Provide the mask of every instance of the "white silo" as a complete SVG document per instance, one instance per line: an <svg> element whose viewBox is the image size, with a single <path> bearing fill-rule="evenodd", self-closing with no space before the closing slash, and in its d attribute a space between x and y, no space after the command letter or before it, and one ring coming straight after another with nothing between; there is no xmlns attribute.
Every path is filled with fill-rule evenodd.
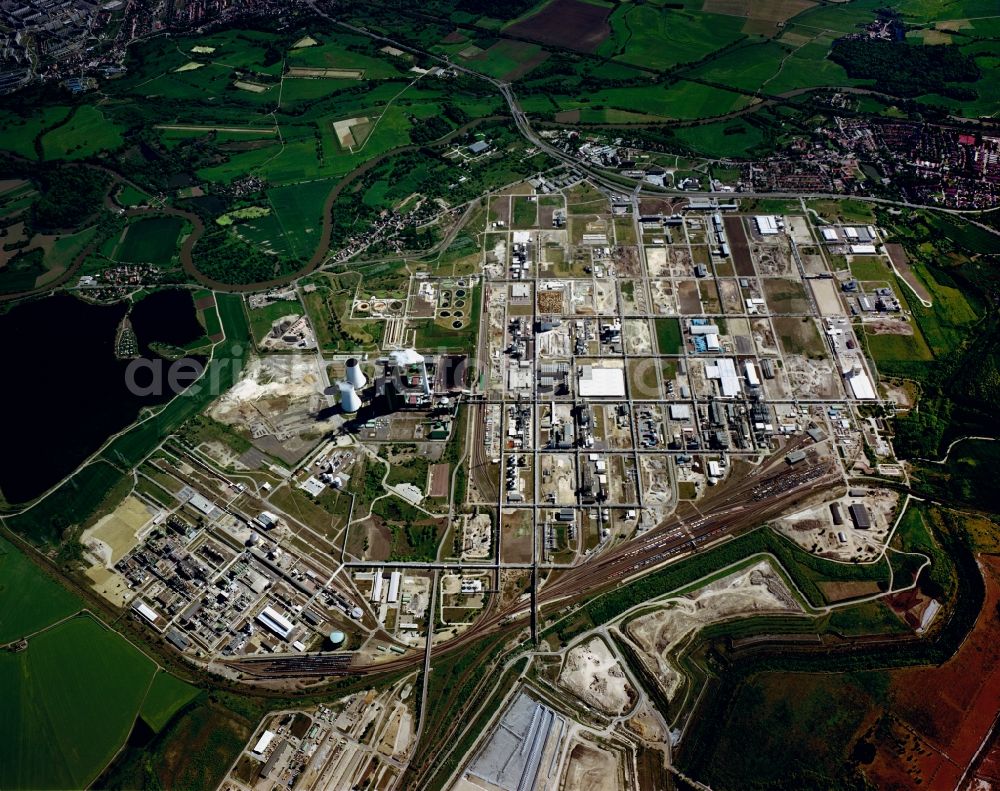
<svg viewBox="0 0 1000 791"><path fill-rule="evenodd" d="M341 393L341 407L345 413L356 413L361 407L362 403L353 386L347 382L341 382L339 385Z"/></svg>
<svg viewBox="0 0 1000 791"><path fill-rule="evenodd" d="M356 358L349 358L346 363L345 375L346 381L350 384L357 390L363 389L368 382L360 367L359 362Z"/></svg>

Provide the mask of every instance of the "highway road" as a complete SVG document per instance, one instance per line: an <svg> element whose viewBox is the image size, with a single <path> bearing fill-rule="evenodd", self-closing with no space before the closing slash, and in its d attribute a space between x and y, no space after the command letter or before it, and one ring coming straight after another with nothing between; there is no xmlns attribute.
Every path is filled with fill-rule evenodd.
<svg viewBox="0 0 1000 791"><path fill-rule="evenodd" d="M413 54L435 61L448 68L493 85L506 101L516 126L524 138L555 159L577 169L602 186L623 195L630 192L637 197L668 197L680 195L688 197L790 198L842 199L848 197L877 204L901 207L933 209L952 214L979 214L981 209L949 209L937 206L861 195L849 195L829 193L776 192L758 193L752 192L730 193L654 189L637 180L632 187L615 180L572 155L562 151L539 136L532 127L530 121L518 103L512 85L455 63L446 58L330 16L311 2L312 9L330 22L353 32ZM1000 236L1000 230L971 220L975 225Z"/></svg>

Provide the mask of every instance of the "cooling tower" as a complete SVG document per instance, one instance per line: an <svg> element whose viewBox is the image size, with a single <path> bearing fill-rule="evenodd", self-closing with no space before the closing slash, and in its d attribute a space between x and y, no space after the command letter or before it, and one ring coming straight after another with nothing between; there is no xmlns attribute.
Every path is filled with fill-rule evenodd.
<svg viewBox="0 0 1000 791"><path fill-rule="evenodd" d="M356 358L349 358L346 363L346 370L345 375L346 381L350 384L357 390L363 389L368 382L360 367L359 362Z"/></svg>
<svg viewBox="0 0 1000 791"><path fill-rule="evenodd" d="M339 385L341 393L341 407L345 413L356 413L361 407L362 403L353 386L348 382L341 382Z"/></svg>

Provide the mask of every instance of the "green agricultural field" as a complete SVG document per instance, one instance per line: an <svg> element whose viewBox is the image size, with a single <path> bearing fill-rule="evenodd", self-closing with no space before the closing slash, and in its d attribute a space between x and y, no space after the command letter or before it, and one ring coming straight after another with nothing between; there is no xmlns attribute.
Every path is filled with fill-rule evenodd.
<svg viewBox="0 0 1000 791"><path fill-rule="evenodd" d="M874 334L866 331L865 335L869 353L877 364L900 362L927 361L932 360L934 356L918 328L914 327L914 333L910 335L886 334Z"/></svg>
<svg viewBox="0 0 1000 791"><path fill-rule="evenodd" d="M525 42L502 39L479 55L465 60L466 66L488 76L500 79L511 79L522 76L536 64L541 62L547 56L541 46Z"/></svg>
<svg viewBox="0 0 1000 791"><path fill-rule="evenodd" d="M683 348L683 339L679 320L671 318L654 319L658 349L660 354L674 355L680 354Z"/></svg>
<svg viewBox="0 0 1000 791"><path fill-rule="evenodd" d="M40 249L14 256L0 271L0 292L7 293L14 293L31 290L35 287L36 283L47 271L43 261L44 256Z"/></svg>
<svg viewBox="0 0 1000 791"><path fill-rule="evenodd" d="M840 36L855 32L858 27L874 20L876 10L885 5L878 0L856 0L848 7L837 4L821 5L806 11L794 18L788 27L794 30L801 26L810 34L820 31Z"/></svg>
<svg viewBox="0 0 1000 791"><path fill-rule="evenodd" d="M320 240L322 221L322 210L325 200L337 181L330 179L309 182L304 184L285 187L278 187L268 190L267 196L276 218L281 227L293 256L302 259L308 259L313 253Z"/></svg>
<svg viewBox="0 0 1000 791"><path fill-rule="evenodd" d="M710 60L693 73L698 77L715 83L719 83L742 90L754 91L760 88L766 81L777 73L782 61L790 52L774 41L766 41L736 48L719 57Z"/></svg>
<svg viewBox="0 0 1000 791"><path fill-rule="evenodd" d="M125 183L118 191L114 199L121 205L125 207L130 207L142 205L148 202L149 196L143 192Z"/></svg>
<svg viewBox="0 0 1000 791"><path fill-rule="evenodd" d="M187 60L207 61L234 69L245 70L277 77L282 72L282 54L275 49L275 36L269 32L240 29L219 31L206 36L180 39L177 48L190 55ZM210 55L199 55L190 52L193 46L216 48Z"/></svg>
<svg viewBox="0 0 1000 791"><path fill-rule="evenodd" d="M295 259L290 243L276 215L270 211L265 214L240 221L236 227L236 231L241 239L265 253L277 255L282 259Z"/></svg>
<svg viewBox="0 0 1000 791"><path fill-rule="evenodd" d="M65 159L72 160L81 159L112 151L122 145L123 141L121 131L113 121L105 117L99 108L92 105L82 105L76 109L68 121L44 135L41 140L45 159Z"/></svg>
<svg viewBox="0 0 1000 791"><path fill-rule="evenodd" d="M115 252L115 257L119 262L138 263L150 263L158 265L168 265L177 252L177 244L184 222L177 217L154 217L140 220L129 225L124 238Z"/></svg>
<svg viewBox="0 0 1000 791"><path fill-rule="evenodd" d="M158 671L143 702L139 713L144 722L155 732L159 732L165 727L172 717L199 694L198 689L163 671Z"/></svg>
<svg viewBox="0 0 1000 791"><path fill-rule="evenodd" d="M885 282L892 277L892 272L887 263L883 258L875 256L853 256L850 265L850 269L852 276L863 282Z"/></svg>
<svg viewBox="0 0 1000 791"><path fill-rule="evenodd" d="M289 50L287 57L287 67L295 67L362 70L366 80L382 79L398 77L411 65L406 61L386 55L370 56L349 48L367 44L368 39L358 36L337 34L315 46ZM321 84L327 80L318 80Z"/></svg>
<svg viewBox="0 0 1000 791"><path fill-rule="evenodd" d="M40 109L26 116L9 111L0 112L0 149L10 152L27 159L37 159L38 155L35 146L35 140L48 129L62 122L69 114L71 108L57 105Z"/></svg>
<svg viewBox="0 0 1000 791"><path fill-rule="evenodd" d="M195 70L179 72L169 70L149 80L143 81L129 88L125 84L116 87L116 93L129 93L131 98L148 101L163 100L174 102L203 101L217 101L221 95L234 103L251 104L260 104L266 101L273 104L274 100L267 94L259 94L238 90L232 87L233 79L232 70L220 65L208 64Z"/></svg>
<svg viewBox="0 0 1000 791"><path fill-rule="evenodd" d="M861 81L849 78L843 68L827 58L834 38L812 30L805 30L787 35L784 39L750 43L730 50L716 58L711 59L691 72L691 76L740 90L772 95L779 95L796 89L826 86L856 85ZM799 44L804 35L809 37L807 43Z"/></svg>
<svg viewBox="0 0 1000 791"><path fill-rule="evenodd" d="M198 316L199 320L205 328L205 335L210 338L222 334L222 329L217 310L214 306L198 310ZM193 298L196 304L201 300L213 293L211 292L203 290L194 293Z"/></svg>
<svg viewBox="0 0 1000 791"><path fill-rule="evenodd" d="M765 142L764 133L756 126L738 119L675 129L674 133L677 138L698 153L709 157L730 158L746 158L755 147Z"/></svg>
<svg viewBox="0 0 1000 791"><path fill-rule="evenodd" d="M81 602L59 585L50 579L15 547L4 539L0 538L0 645L33 633L80 610Z"/></svg>
<svg viewBox="0 0 1000 791"><path fill-rule="evenodd" d="M284 143L275 141L266 146L230 153L228 161L200 169L197 175L207 180L228 183L249 173L259 174L273 184L292 184L346 174L356 167L391 150L411 143L410 132L414 125L409 116L424 118L439 112L440 103L435 100L420 101L406 106L400 98L390 106L378 105L379 99L386 103L395 97L406 85L393 82L384 85L385 91L372 90L355 97L352 103L339 106L336 114L317 118L315 125L294 127L283 133ZM366 117L370 124L370 132L362 144L349 151L341 146L333 130L334 121Z"/></svg>
<svg viewBox="0 0 1000 791"><path fill-rule="evenodd" d="M748 105L751 101L750 97L704 84L684 80L670 85L655 85L638 87L612 88L598 91L587 97L577 99L557 100L563 109L583 109L594 111L608 108L635 112L680 120L690 120L720 116Z"/></svg>
<svg viewBox="0 0 1000 791"><path fill-rule="evenodd" d="M649 4L620 4L610 18L612 33L599 49L600 54L631 65L658 70L668 69L679 64L697 61L714 52L743 38L742 28L745 21L742 17L702 13L701 2L688 2L683 9L670 8Z"/></svg>
<svg viewBox="0 0 1000 791"><path fill-rule="evenodd" d="M821 37L813 42L795 49L775 74L763 87L765 93L779 95L796 89L826 86L851 86L859 81L849 78L843 67L827 58L833 38Z"/></svg>
<svg viewBox="0 0 1000 791"><path fill-rule="evenodd" d="M870 224L876 221L871 204L864 201L847 198L839 200L815 200L807 201L807 207L818 214L822 218L830 222L839 223L851 223Z"/></svg>
<svg viewBox="0 0 1000 791"><path fill-rule="evenodd" d="M270 331L273 323L284 316L292 314L303 315L304 311L302 305L296 300L281 300L263 307L248 310L253 338L258 344Z"/></svg>
<svg viewBox="0 0 1000 791"><path fill-rule="evenodd" d="M512 227L516 229L523 229L536 227L537 222L537 199L532 199L525 196L517 196L512 199Z"/></svg>
<svg viewBox="0 0 1000 791"><path fill-rule="evenodd" d="M128 736L156 670L153 662L115 633L88 616L80 616L56 626L31 639L26 650L16 653L0 652L0 696L5 702L5 716L0 719L0 788L84 788L89 786L108 764Z"/></svg>

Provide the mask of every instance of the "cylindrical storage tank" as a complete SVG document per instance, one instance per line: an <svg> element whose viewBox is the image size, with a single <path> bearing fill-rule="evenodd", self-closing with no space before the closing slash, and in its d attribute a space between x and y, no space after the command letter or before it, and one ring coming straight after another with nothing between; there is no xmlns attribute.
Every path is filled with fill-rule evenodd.
<svg viewBox="0 0 1000 791"><path fill-rule="evenodd" d="M335 648L341 647L344 643L346 639L346 636L344 632L337 630L333 630L328 636L328 640L331 646Z"/></svg>
<svg viewBox="0 0 1000 791"><path fill-rule="evenodd" d="M357 390L363 389L368 382L360 367L359 362L356 358L349 358L346 363L345 375L346 381L350 384Z"/></svg>

